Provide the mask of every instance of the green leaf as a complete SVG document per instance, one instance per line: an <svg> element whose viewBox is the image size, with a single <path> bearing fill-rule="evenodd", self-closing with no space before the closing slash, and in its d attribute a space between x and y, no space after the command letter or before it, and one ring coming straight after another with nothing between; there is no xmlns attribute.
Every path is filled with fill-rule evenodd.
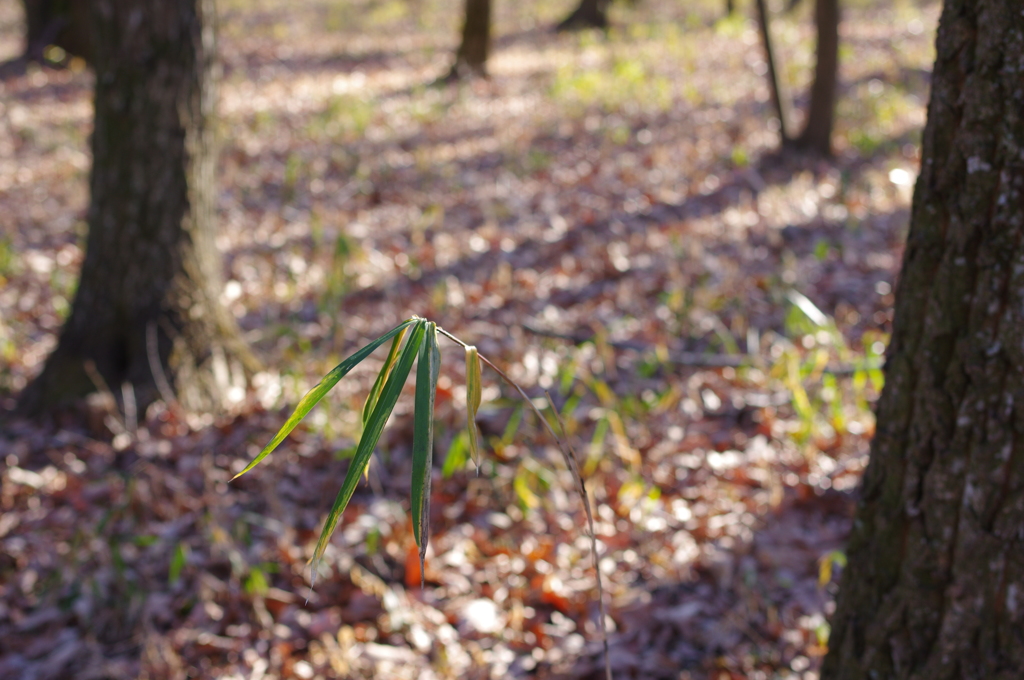
<svg viewBox="0 0 1024 680"><path fill-rule="evenodd" d="M249 595L265 595L269 588L269 584L265 572L261 569L257 567L253 567L245 580L244 589Z"/></svg>
<svg viewBox="0 0 1024 680"><path fill-rule="evenodd" d="M526 508L531 510L537 508L540 504L540 500L530 487L529 477L531 476L526 467L521 465L515 474L513 481L513 487L522 505Z"/></svg>
<svg viewBox="0 0 1024 680"><path fill-rule="evenodd" d="M587 464L588 469L592 469L601 457L605 441L610 425L608 417L606 416L600 419L595 426L594 432L590 443Z"/></svg>
<svg viewBox="0 0 1024 680"><path fill-rule="evenodd" d="M828 553L822 556L819 561L819 587L825 587L832 579L834 566L847 567L847 555L842 551L836 550Z"/></svg>
<svg viewBox="0 0 1024 680"><path fill-rule="evenodd" d="M442 476L446 479L450 478L457 469L464 467L468 459L467 453L469 436L466 431L461 431L454 437L452 442L446 455L442 470Z"/></svg>
<svg viewBox="0 0 1024 680"><path fill-rule="evenodd" d="M361 475L366 468L384 427L395 405L410 372L413 363L424 340L426 322L422 319L415 319L415 324L395 367L385 383L380 396L367 422L341 488L329 513L315 549L313 560L315 565L322 556L328 541L357 486Z"/></svg>
<svg viewBox="0 0 1024 680"><path fill-rule="evenodd" d="M362 413L362 419L364 426L370 415L378 399L386 379L390 374L398 357L398 351L408 329L404 328L395 336L387 358L365 402Z"/></svg>
<svg viewBox="0 0 1024 680"><path fill-rule="evenodd" d="M429 511L433 445L433 417L440 362L440 354L438 349L436 324L428 321L425 340L421 346L417 369L412 466L411 510L414 533L419 550L422 582L423 566L429 535Z"/></svg>
<svg viewBox="0 0 1024 680"><path fill-rule="evenodd" d="M179 542L175 549L169 566L168 581L172 585L178 582L181 576L183 570L186 565L189 551L187 544Z"/></svg>
<svg viewBox="0 0 1024 680"><path fill-rule="evenodd" d="M523 406L520 402L515 408L503 432L501 442L505 447L511 444L520 425L524 414Z"/></svg>
<svg viewBox="0 0 1024 680"><path fill-rule="evenodd" d="M810 299L795 290L790 289L786 294L787 298L816 326L823 329L829 325L829 317L822 312Z"/></svg>
<svg viewBox="0 0 1024 680"><path fill-rule="evenodd" d="M236 479L252 469L271 453L325 395L351 370L382 344L412 325L422 326L425 320L414 316L368 344L348 357L332 370L313 388L302 398L292 414L270 442L244 469L231 479Z"/></svg>
<svg viewBox="0 0 1024 680"><path fill-rule="evenodd" d="M476 420L482 397L481 378L481 368L478 351L475 346L466 346L466 352L467 408L467 429L470 453L475 465L479 470L480 464L480 434Z"/></svg>

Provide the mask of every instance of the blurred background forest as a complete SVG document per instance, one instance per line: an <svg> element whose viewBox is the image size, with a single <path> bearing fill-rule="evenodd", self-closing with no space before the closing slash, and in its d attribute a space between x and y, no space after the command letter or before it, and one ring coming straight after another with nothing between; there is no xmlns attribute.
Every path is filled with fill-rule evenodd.
<svg viewBox="0 0 1024 680"><path fill-rule="evenodd" d="M275 433L297 400L345 355L415 313L473 342L536 397L549 390L578 446L595 507L608 607L612 667L619 678L816 678L857 485L866 458L919 150L939 6L931 0L843 1L833 158L781 152L753 3L740 1L728 17L722 0L613 2L608 31L553 32L575 3L495 0L488 77L438 83L452 67L464 11L456 0L222 0L218 20L222 72L217 121L216 244L224 260L222 297L265 367L222 416L183 412L159 401L134 416L101 394L80 413L39 421L8 417L0 432L0 678L603 678L595 583L578 499L552 442L502 384L486 373L480 425L489 446L478 474L468 463L461 353L445 349L439 393L431 543L422 587L408 511L412 404L401 402L309 592L312 547L361 430L360 408L375 375L371 367L353 372L259 471L226 483ZM86 230L93 76L80 59L61 69L35 65L0 82L0 410L9 410L53 348L74 296ZM780 74L803 111L814 66L813 2L770 4ZM0 0L0 62L24 50L22 5Z"/></svg>

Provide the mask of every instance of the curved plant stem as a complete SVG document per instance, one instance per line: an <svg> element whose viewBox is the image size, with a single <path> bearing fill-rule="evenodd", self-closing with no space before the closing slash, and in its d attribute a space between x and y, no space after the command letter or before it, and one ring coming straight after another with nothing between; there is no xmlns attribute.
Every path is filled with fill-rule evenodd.
<svg viewBox="0 0 1024 680"><path fill-rule="evenodd" d="M599 563L598 548L593 514L588 494L579 467L577 454L566 437L560 436L526 392L501 369L480 353L478 358L493 370L506 382L517 391L538 417L540 421L554 439L573 478L586 514L599 601L599 626L602 636L605 665L605 673L607 680L612 680L606 618L603 583ZM564 423L549 394L544 392L562 432L566 432ZM467 344L442 328L437 326L437 331L465 349Z"/></svg>

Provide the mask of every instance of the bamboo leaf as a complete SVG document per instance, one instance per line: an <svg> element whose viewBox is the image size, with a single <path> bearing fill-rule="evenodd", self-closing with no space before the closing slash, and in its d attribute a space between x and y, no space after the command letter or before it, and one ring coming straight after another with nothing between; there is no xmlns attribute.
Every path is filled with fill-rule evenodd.
<svg viewBox="0 0 1024 680"><path fill-rule="evenodd" d="M364 404L362 415L362 420L364 427L379 398L380 393L387 378L390 374L398 357L399 348L407 332L408 328L403 328L394 338L387 358Z"/></svg>
<svg viewBox="0 0 1024 680"><path fill-rule="evenodd" d="M436 325L430 321L427 326L425 339L421 346L417 370L412 467L411 511L414 533L419 550L422 583L424 561L429 535L429 509L433 448L433 417L440 362L437 338Z"/></svg>
<svg viewBox="0 0 1024 680"><path fill-rule="evenodd" d="M271 453L310 411L344 376L382 344L413 324L422 325L425 321L417 316L407 320L352 354L333 369L313 388L302 398L292 414L270 442L244 469L231 479L236 479L252 469Z"/></svg>
<svg viewBox="0 0 1024 680"><path fill-rule="evenodd" d="M467 428L470 452L475 465L479 470L480 464L480 434L476 419L482 396L481 379L481 366L478 351L475 346L466 346L467 413Z"/></svg>
<svg viewBox="0 0 1024 680"><path fill-rule="evenodd" d="M314 553L313 561L315 565L322 556L328 541L357 486L361 475L367 467L369 460L406 381L424 338L426 322L418 318L395 366L385 383L378 400L365 426L346 476L326 520Z"/></svg>
<svg viewBox="0 0 1024 680"><path fill-rule="evenodd" d="M786 294L787 297L813 324L821 328L826 328L829 324L829 317L825 314L808 298L795 290L789 290Z"/></svg>

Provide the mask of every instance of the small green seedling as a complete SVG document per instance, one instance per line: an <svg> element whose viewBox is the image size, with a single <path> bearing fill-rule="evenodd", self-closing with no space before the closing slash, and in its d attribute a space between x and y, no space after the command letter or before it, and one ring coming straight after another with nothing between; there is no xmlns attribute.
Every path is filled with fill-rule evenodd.
<svg viewBox="0 0 1024 680"><path fill-rule="evenodd" d="M555 440L572 475L587 516L596 566L597 553L591 509L574 450L564 437L560 436L522 388L472 346L462 341L430 321L414 316L367 344L340 363L303 397L289 418L266 446L234 479L248 472L265 459L346 374L387 341L391 340L391 347L383 366L367 398L362 411L363 431L345 478L325 522L312 559L314 577L329 540L367 467L387 421L410 374L414 363L418 363L416 385L412 458L411 513L415 539L419 548L421 572L429 538L429 508L433 445L433 415L440 363L438 339L442 335L465 349L466 365L468 426L467 431L469 452L478 467L481 453L480 434L475 421L481 402L481 363L486 364L517 391ZM565 432L561 417L553 406L556 421ZM597 573L599 591L602 584Z"/></svg>
<svg viewBox="0 0 1024 680"><path fill-rule="evenodd" d="M292 414L267 445L233 480L251 470L268 456L331 389L356 366L387 341L391 340L391 348L362 409L363 430L348 471L325 522L312 558L314 579L327 544L369 463L383 430L415 363L417 368L412 456L411 511L414 534L419 550L421 581L429 534L429 510L433 447L433 417L440 362L439 336L444 336L465 349L467 391L468 449L478 468L481 454L480 433L476 424L476 416L481 403L481 363L486 364L519 393L557 443L573 479L586 514L599 599L599 623L605 650L606 677L611 678L606 630L602 579L598 565L598 552L592 512L575 451L566 438L556 433L551 423L517 383L470 345L426 319L414 316L369 343L348 357L332 370L302 398ZM565 423L548 397L549 407L562 433L566 432Z"/></svg>

